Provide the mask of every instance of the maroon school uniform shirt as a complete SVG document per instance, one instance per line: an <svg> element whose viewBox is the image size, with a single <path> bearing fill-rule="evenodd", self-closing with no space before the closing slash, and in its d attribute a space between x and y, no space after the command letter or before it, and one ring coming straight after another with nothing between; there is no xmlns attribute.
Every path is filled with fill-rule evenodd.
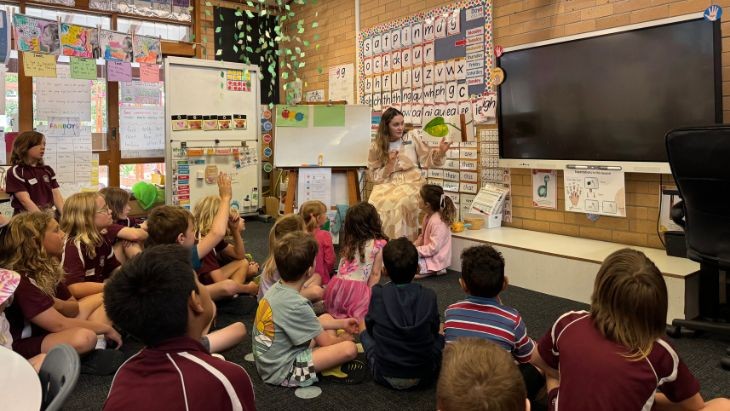
<svg viewBox="0 0 730 411"><path fill-rule="evenodd" d="M105 411L122 410L146 411L171 410L207 411L212 410L255 410L255 397L250 377L242 367L236 364L211 356L198 341L184 336L168 340L157 346L145 348L125 362L115 375L104 407Z"/></svg>
<svg viewBox="0 0 730 411"><path fill-rule="evenodd" d="M210 272L220 268L220 255L229 244L223 239L210 252L201 259L201 264L200 268L196 270L201 284L205 285L209 285L215 282L210 275Z"/></svg>
<svg viewBox="0 0 730 411"><path fill-rule="evenodd" d="M96 253L94 259L89 256L86 246L77 242L72 237L66 240L64 251L61 262L66 273L65 281L67 285L71 285L81 282L102 282L107 279L113 270L120 265L114 254L113 246L117 240L117 235L124 227L117 224L111 224L102 234L102 241L100 245L95 248Z"/></svg>
<svg viewBox="0 0 730 411"><path fill-rule="evenodd" d="M552 367L560 370L560 386L556 393L551 391L551 410L570 411L614 411L650 409L654 399L655 390L658 389L674 402L679 402L689 398L699 392L699 384L671 346L665 340L657 339L648 357L633 361L623 356L626 351L624 347L608 340L601 335L588 312L568 312L560 317L538 343L539 355Z"/></svg>
<svg viewBox="0 0 730 411"><path fill-rule="evenodd" d="M132 228L137 227L139 223L137 219L133 217L128 217L124 219L120 219L116 221L116 224L126 227Z"/></svg>
<svg viewBox="0 0 730 411"><path fill-rule="evenodd" d="M30 358L40 353L40 344L43 340L38 337L43 337L50 332L32 323L30 320L53 306L54 302L53 298L45 293L39 288L26 275L21 275L21 279L15 291L13 302L6 310L6 317L10 325L10 331L13 338L13 349L25 357ZM64 283L59 283L56 288L56 298L67 301L71 296ZM28 341L36 341L29 346Z"/></svg>
<svg viewBox="0 0 730 411"><path fill-rule="evenodd" d="M5 191L11 196L11 205L14 210L14 214L25 211L25 207L20 203L15 194L23 191L28 192L30 198L41 210L50 208L54 205L53 200L53 194L52 190L59 187L55 173L50 166L39 166L15 165L8 170L6 174L6 180Z"/></svg>

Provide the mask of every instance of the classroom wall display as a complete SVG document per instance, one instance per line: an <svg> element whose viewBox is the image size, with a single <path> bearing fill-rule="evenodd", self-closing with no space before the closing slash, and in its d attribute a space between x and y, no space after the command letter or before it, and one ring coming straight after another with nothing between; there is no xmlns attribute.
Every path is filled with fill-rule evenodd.
<svg viewBox="0 0 730 411"><path fill-rule="evenodd" d="M120 128L120 148L123 158L153 156L161 156L165 147L165 111L163 97L163 85L157 82L128 81L130 82L120 82L119 116Z"/></svg>
<svg viewBox="0 0 730 411"><path fill-rule="evenodd" d="M97 28L92 28L65 23L60 23L60 38L62 51L62 55L86 58L100 58L100 52L98 34Z"/></svg>
<svg viewBox="0 0 730 411"><path fill-rule="evenodd" d="M152 64L162 64L162 55L161 51L160 38L137 35L134 35L132 40L133 44L134 62Z"/></svg>
<svg viewBox="0 0 730 411"><path fill-rule="evenodd" d="M99 32L99 43L101 54L105 60L110 61L132 62L134 57L133 48L132 35L101 29Z"/></svg>
<svg viewBox="0 0 730 411"><path fill-rule="evenodd" d="M492 9L491 0L461 0L429 11L402 18L361 31L358 36L359 70L359 95L361 104L369 104L376 110L392 106L402 110L410 122L417 125L422 124L423 112L427 107L461 103L468 104L471 98L492 90L490 69L494 64L492 33Z"/></svg>
<svg viewBox="0 0 730 411"><path fill-rule="evenodd" d="M16 50L26 52L35 52L58 55L61 49L58 22L19 14L13 14L13 24L15 35Z"/></svg>
<svg viewBox="0 0 730 411"><path fill-rule="evenodd" d="M205 196L218 194L213 174L222 171L232 175L233 200L231 204L243 214L255 215L260 206L261 178L262 171L259 114L260 91L258 67L228 62L170 57L165 59L164 73L165 77L165 155L167 172L166 197L168 204L179 205L189 209ZM249 92L227 88L227 72L246 72L251 78Z"/></svg>
<svg viewBox="0 0 730 411"><path fill-rule="evenodd" d="M41 120L46 120L52 117L76 117L83 121L91 121L91 88L89 80L82 80L67 78L43 78L39 77L35 79L36 105L36 117Z"/></svg>
<svg viewBox="0 0 730 411"><path fill-rule="evenodd" d="M146 1L124 0L89 0L89 9L119 12L129 14L133 14L151 17L158 17L180 21L191 21L191 5L190 0L162 0ZM51 0L54 1L74 1L72 0Z"/></svg>
<svg viewBox="0 0 730 411"><path fill-rule="evenodd" d="M354 103L354 64L343 64L345 65L334 66L329 68L329 99L332 101L345 101L350 104Z"/></svg>
<svg viewBox="0 0 730 411"><path fill-rule="evenodd" d="M611 170L600 167L577 166L564 169L564 181L565 211L620 217L626 217L625 188L624 170Z"/></svg>

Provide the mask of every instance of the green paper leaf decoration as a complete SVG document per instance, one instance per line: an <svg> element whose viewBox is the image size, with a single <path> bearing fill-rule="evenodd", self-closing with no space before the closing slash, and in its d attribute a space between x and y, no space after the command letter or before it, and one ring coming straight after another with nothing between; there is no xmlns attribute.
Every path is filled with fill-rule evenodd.
<svg viewBox="0 0 730 411"><path fill-rule="evenodd" d="M249 10L246 10L245 12L248 18L254 18L254 14Z"/></svg>
<svg viewBox="0 0 730 411"><path fill-rule="evenodd" d="M313 37L313 41L318 41L320 39L320 35L319 34L315 34Z"/></svg>
<svg viewBox="0 0 730 411"><path fill-rule="evenodd" d="M215 29L215 33L220 33L221 31L221 27L216 27Z"/></svg>
<svg viewBox="0 0 730 411"><path fill-rule="evenodd" d="M209 10L204 10L205 15L209 17L212 16L212 12Z"/></svg>
<svg viewBox="0 0 730 411"><path fill-rule="evenodd" d="M318 26L318 22L313 22L311 25L312 28L317 28Z"/></svg>
<svg viewBox="0 0 730 411"><path fill-rule="evenodd" d="M281 77L286 80L287 78L288 80L289 74L288 72L283 72L282 74L281 72ZM286 89L286 84L285 87Z"/></svg>
<svg viewBox="0 0 730 411"><path fill-rule="evenodd" d="M253 2L249 0L249 1L246 2L247 6L252 7L254 7L254 3Z"/></svg>
<svg viewBox="0 0 730 411"><path fill-rule="evenodd" d="M303 44L305 47L309 47L310 46L310 42L305 40L303 43Z"/></svg>
<svg viewBox="0 0 730 411"><path fill-rule="evenodd" d="M239 49L235 44L232 47L235 53L238 53Z"/></svg>
<svg viewBox="0 0 730 411"><path fill-rule="evenodd" d="M444 137L449 134L449 130L447 126L443 117L435 117L424 126L423 129L425 132L435 137Z"/></svg>
<svg viewBox="0 0 730 411"><path fill-rule="evenodd" d="M222 49L217 49L216 54L216 56L221 56L222 54Z"/></svg>
<svg viewBox="0 0 730 411"><path fill-rule="evenodd" d="M213 6L211 2L210 1L206 1L205 4L206 7L211 7Z"/></svg>
<svg viewBox="0 0 730 411"><path fill-rule="evenodd" d="M318 74L322 74L323 73L323 69L320 65L318 68L317 66L317 70Z"/></svg>
<svg viewBox="0 0 730 411"><path fill-rule="evenodd" d="M219 17L220 21L224 21L224 17L223 14L219 14Z"/></svg>

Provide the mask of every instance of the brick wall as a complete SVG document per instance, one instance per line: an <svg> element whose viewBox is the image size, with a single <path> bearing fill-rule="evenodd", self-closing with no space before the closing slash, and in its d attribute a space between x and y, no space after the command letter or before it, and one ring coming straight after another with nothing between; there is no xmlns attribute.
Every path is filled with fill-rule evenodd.
<svg viewBox="0 0 730 411"><path fill-rule="evenodd" d="M687 14L701 11L713 3L730 9L730 0L561 0L557 1L539 0L493 0L494 32L495 44L505 47ZM564 212L564 197L559 189L558 210L542 210L531 207L531 178L528 170L512 169L512 185L514 201L514 222L506 225L533 230L659 248L663 247L656 233L656 225L660 195L660 175L626 173L626 194L627 218L600 217L596 222L589 221L584 214ZM332 65L355 62L355 41L354 0L320 0L316 6L308 5L297 11L299 18L319 21L320 48L307 50L306 67L299 73L305 84L304 90L327 89L328 76L327 68ZM426 10L451 2L440 0L361 0L360 15L361 30L401 17ZM726 120L730 119L730 25L722 22L724 52L722 58L723 78L724 114ZM664 183L671 182L671 176L663 176ZM311 32L304 37L311 40ZM212 27L209 41L212 45Z"/></svg>

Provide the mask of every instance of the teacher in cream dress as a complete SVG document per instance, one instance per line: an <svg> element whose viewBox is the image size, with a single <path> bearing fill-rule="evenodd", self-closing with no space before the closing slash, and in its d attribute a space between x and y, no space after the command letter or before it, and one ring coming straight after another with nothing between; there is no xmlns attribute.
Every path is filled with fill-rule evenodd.
<svg viewBox="0 0 730 411"><path fill-rule="evenodd" d="M418 220L419 208L419 191L425 180L421 174L421 170L444 165L446 151L450 148L450 143L442 139L437 147L431 148L421 139L421 130L412 130L404 135L404 117L402 112L392 107L383 112L376 137L369 150L368 167L368 175L374 186L368 201L375 206L381 218L383 231L389 238L393 239L405 236L412 241L417 238L419 226Z"/></svg>

